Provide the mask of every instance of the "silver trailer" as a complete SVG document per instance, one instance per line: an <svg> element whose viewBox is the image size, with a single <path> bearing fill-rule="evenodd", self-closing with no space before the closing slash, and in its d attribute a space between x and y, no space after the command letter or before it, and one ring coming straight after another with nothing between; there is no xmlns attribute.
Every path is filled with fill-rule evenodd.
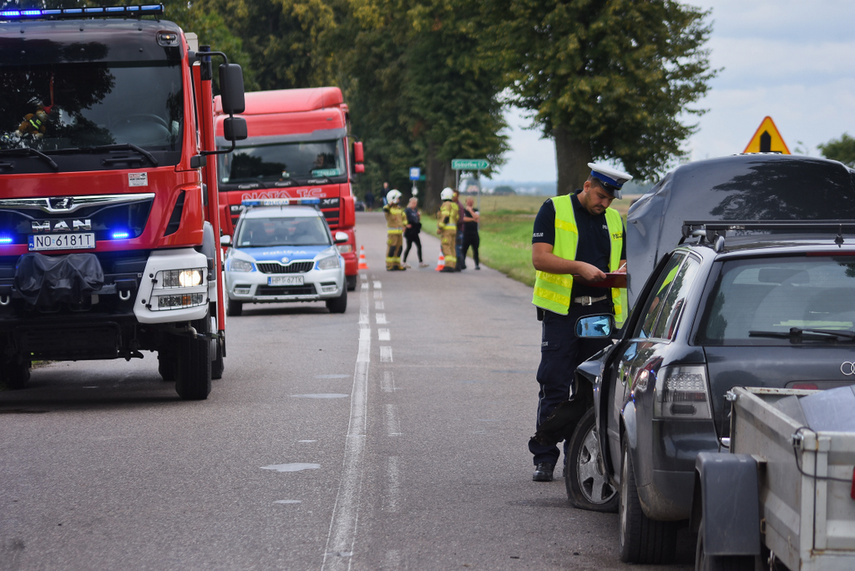
<svg viewBox="0 0 855 571"><path fill-rule="evenodd" d="M850 385L824 391L785 389L735 388L727 394L732 406L730 452L702 453L697 458L693 522L698 532L696 569L780 569L782 564L791 570L855 570L855 421L855 392Z"/></svg>

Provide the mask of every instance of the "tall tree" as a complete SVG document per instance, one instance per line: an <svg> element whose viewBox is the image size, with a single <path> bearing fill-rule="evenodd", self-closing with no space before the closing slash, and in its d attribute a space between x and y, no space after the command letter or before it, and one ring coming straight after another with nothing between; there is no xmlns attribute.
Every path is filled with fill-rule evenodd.
<svg viewBox="0 0 855 571"><path fill-rule="evenodd" d="M818 148L824 157L830 159L839 161L852 168L855 168L855 139L846 133L844 133L839 140L831 140L824 144L819 144Z"/></svg>
<svg viewBox="0 0 855 571"><path fill-rule="evenodd" d="M406 183L407 166L420 166L426 174L422 204L430 211L438 207L440 190L455 183L450 161L456 157L488 158L494 165L499 165L507 145L498 94L502 87L501 70L491 61L477 57L481 14L476 4L455 0L348 0L352 16L350 31L339 40L354 47L339 63L351 76L354 123L365 138L368 157L388 173L391 184Z"/></svg>
<svg viewBox="0 0 855 571"><path fill-rule="evenodd" d="M703 22L708 12L669 0L494 0L483 3L489 17L493 55L505 63L512 103L530 112L535 125L555 141L559 195L570 192L585 179L589 170L586 164L592 160L619 160L628 171L642 180L663 171L674 158L684 155L680 145L697 127L682 122L683 117L701 114L705 111L691 106L708 91L708 81L717 73L710 68L705 46L712 29Z"/></svg>

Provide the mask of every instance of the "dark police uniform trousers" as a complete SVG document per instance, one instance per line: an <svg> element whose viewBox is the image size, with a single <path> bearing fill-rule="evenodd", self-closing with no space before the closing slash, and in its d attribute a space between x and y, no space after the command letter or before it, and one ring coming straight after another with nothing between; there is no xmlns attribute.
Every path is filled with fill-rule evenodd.
<svg viewBox="0 0 855 571"><path fill-rule="evenodd" d="M587 315L612 312L613 308L610 296L611 290L604 287L603 292L607 299L589 305L571 304L567 315L561 315L547 310L543 310L542 331L541 361L537 371L537 380L540 385L537 421L537 428L551 415L556 406L569 399L574 389L574 375L576 367L599 350L609 345L610 339L579 339L575 333L575 326L578 319ZM541 444L532 439L529 443L529 449L533 455L533 464L546 463L557 465L560 454L558 446ZM567 444L565 440L565 456Z"/></svg>

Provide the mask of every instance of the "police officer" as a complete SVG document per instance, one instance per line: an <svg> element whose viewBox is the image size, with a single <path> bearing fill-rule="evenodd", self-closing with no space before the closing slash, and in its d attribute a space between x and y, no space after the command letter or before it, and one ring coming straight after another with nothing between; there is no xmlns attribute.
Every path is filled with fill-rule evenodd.
<svg viewBox="0 0 855 571"><path fill-rule="evenodd" d="M383 208L386 220L387 228L386 271L401 271L406 269L401 260L401 255L403 248L403 229L405 225L405 217L403 208L400 205L401 192L396 189L392 189L385 195L386 203Z"/></svg>
<svg viewBox="0 0 855 571"><path fill-rule="evenodd" d="M537 416L537 429L547 419L558 405L569 399L576 367L608 342L601 340L580 340L575 335L575 322L584 315L614 312L617 323L623 323L625 311L621 290L596 287L595 283L606 278L606 272L619 272L625 264L624 227L619 211L609 207L614 198L620 198L622 185L633 177L628 174L603 164L587 163L592 170L581 190L572 195L552 197L541 206L534 223L532 243L532 261L537 273L532 300L542 324L541 361L537 372L537 380L540 386ZM533 438L528 443L535 467L533 481L551 481L560 453L558 446L542 444Z"/></svg>
<svg viewBox="0 0 855 571"><path fill-rule="evenodd" d="M441 191L441 196L442 203L437 215L437 231L441 240L441 247L445 262L442 272L450 272L459 271L457 268L457 255L456 251L457 233L457 229L459 217L459 208L455 198L455 193L451 188L447 187Z"/></svg>

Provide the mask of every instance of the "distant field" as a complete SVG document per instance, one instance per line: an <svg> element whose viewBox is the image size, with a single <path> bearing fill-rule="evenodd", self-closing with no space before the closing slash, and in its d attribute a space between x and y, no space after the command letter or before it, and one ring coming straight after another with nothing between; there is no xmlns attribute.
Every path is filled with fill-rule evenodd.
<svg viewBox="0 0 855 571"><path fill-rule="evenodd" d="M481 215L479 230L481 245L479 252L482 263L528 285L533 285L535 272L531 264L531 235L535 215L547 197L543 196L513 195L500 196L482 195L474 199ZM615 201L611 204L625 217L630 204L638 196L628 196ZM422 215L424 231L436 235L436 221L433 215ZM471 260L466 263L471 269L472 265Z"/></svg>

